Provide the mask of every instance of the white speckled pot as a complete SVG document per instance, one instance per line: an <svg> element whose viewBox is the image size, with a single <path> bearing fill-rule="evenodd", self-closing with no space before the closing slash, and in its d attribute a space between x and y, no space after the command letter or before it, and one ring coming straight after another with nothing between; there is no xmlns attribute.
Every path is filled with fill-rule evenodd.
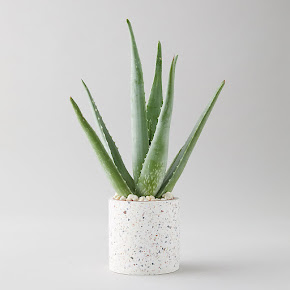
<svg viewBox="0 0 290 290"><path fill-rule="evenodd" d="M143 202L135 201L124 201L109 199L109 268L111 271L123 274L140 275L148 275L163 274L173 272L179 269L180 252L179 254L180 233L179 199L175 198L174 200L154 201Z"/></svg>

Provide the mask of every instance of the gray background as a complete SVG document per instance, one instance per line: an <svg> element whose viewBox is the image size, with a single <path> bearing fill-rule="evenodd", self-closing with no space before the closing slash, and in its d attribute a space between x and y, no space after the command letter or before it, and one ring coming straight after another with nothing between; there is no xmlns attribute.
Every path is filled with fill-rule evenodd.
<svg viewBox="0 0 290 290"><path fill-rule="evenodd" d="M1 79L0 132L0 289L6 289L133 289L221 289L288 289L290 264L289 125L289 70L290 64L289 17L290 1L227 0L215 1L127 1L1 1L0 18L0 75ZM110 273L107 268L107 200L114 193L80 127L69 102L69 96L73 96L92 123L93 119L80 78L84 79L91 90L109 129L120 149L121 153L131 172L130 96L130 43L125 18L131 19L136 36L143 65L146 95L150 92L154 69L157 40L162 41L164 62L164 87L166 87L169 64L174 54L179 54L176 76L176 94L170 141L170 161L183 144L199 115L222 80L226 78L226 85L185 170L175 189L175 195L180 197L182 202L182 262L180 271L173 274L155 277L130 277Z"/></svg>

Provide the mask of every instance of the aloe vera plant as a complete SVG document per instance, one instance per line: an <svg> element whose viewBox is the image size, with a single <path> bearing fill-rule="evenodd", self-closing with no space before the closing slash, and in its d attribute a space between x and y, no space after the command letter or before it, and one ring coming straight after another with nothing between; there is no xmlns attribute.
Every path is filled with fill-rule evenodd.
<svg viewBox="0 0 290 290"><path fill-rule="evenodd" d="M163 102L162 77L162 63L161 42L158 43L155 74L151 91L147 106L146 105L143 76L141 63L131 23L127 20L131 41L132 56L131 95L131 116L132 132L133 152L132 156L133 162L133 177L128 172L116 145L108 131L105 124L86 84L82 81L89 98L94 113L99 134L97 134L84 117L81 112L75 101L71 98L71 102L80 123L99 159L111 183L118 195L126 197L131 194L139 196L155 196L157 199L167 192L171 192L182 173L210 114L226 81L223 81L197 122L185 143L176 156L167 170L169 135L174 96L174 89L175 69L178 56L174 57L171 64L165 100Z"/></svg>

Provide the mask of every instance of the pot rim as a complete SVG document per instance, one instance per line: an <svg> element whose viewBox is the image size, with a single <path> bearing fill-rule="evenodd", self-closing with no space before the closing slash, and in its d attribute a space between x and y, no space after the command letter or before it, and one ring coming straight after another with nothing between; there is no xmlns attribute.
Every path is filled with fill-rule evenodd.
<svg viewBox="0 0 290 290"><path fill-rule="evenodd" d="M119 200L115 199L112 197L108 199L110 200L108 201L124 202L131 203L131 202L135 204L135 203L138 204L142 203L146 204L150 204L152 202L172 202L177 201L180 199L177 197L172 198L174 199L166 200L159 200L143 201L135 201Z"/></svg>

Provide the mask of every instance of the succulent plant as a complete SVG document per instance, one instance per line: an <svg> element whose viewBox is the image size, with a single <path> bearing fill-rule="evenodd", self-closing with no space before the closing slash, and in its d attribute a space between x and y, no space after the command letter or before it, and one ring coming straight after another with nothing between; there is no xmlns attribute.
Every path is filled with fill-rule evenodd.
<svg viewBox="0 0 290 290"><path fill-rule="evenodd" d="M176 62L178 57L174 57L171 64L167 89L165 100L163 102L162 81L162 60L161 45L159 41L158 45L154 80L147 106L146 106L142 68L140 59L131 23L127 19L131 40L132 53L131 98L131 118L132 132L133 152L132 156L133 162L133 177L128 172L116 145L108 131L88 88L84 82L82 81L89 98L96 119L99 135L98 135L83 116L78 106L72 98L70 98L72 104L79 121L102 165L111 183L118 195L126 197L131 194L139 196L154 196L158 198L167 192L171 192L182 173L197 141L224 85L225 81L222 82L219 88L200 117L185 143L176 156L167 170L169 135L174 96L174 83Z"/></svg>

